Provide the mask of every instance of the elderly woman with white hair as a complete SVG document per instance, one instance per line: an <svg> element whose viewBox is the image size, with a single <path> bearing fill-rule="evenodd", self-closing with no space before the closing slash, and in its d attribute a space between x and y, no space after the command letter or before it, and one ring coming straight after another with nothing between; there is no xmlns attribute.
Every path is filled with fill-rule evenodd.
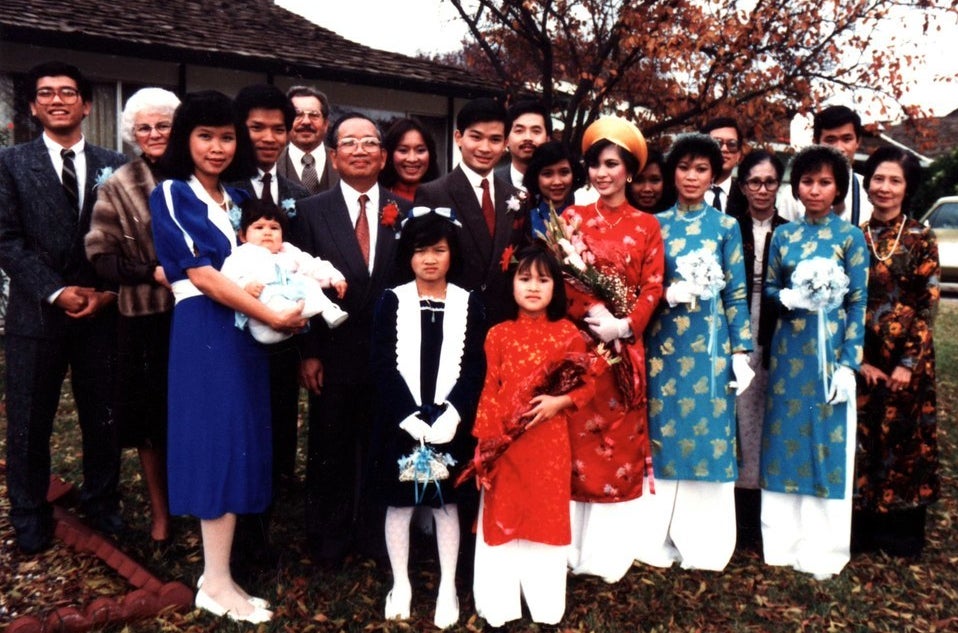
<svg viewBox="0 0 958 633"><path fill-rule="evenodd" d="M93 210L90 230L85 239L86 253L100 276L117 285L119 313L114 409L122 445L138 449L151 504L151 537L158 545L168 540L170 527L166 483L167 364L173 300L162 268L158 263L152 239L149 195L163 178L156 165L167 147L174 113L180 102L174 93L158 88L143 88L129 98L122 114L122 131L124 140L140 149L140 157L113 172L97 173L97 200Z"/></svg>

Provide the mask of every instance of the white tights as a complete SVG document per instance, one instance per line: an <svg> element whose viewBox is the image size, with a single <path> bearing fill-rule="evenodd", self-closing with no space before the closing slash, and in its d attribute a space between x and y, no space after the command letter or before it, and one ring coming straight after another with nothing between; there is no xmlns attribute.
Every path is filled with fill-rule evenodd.
<svg viewBox="0 0 958 633"><path fill-rule="evenodd" d="M411 595L411 586L408 571L408 566L410 543L410 525L415 507L395 507L391 506L387 508L385 520L385 538L394 580L392 592L397 596ZM436 524L437 547L439 556L441 574L437 600L456 600L455 578L460 540L458 511L456 504L447 504L442 508L431 510Z"/></svg>

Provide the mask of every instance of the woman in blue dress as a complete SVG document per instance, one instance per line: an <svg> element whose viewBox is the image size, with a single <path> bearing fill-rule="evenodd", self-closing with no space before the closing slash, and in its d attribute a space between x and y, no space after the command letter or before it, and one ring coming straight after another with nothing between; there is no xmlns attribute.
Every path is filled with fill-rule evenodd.
<svg viewBox="0 0 958 633"><path fill-rule="evenodd" d="M579 159L567 144L556 141L550 141L539 146L535 149L523 179L523 185L532 197L533 203L530 213L529 226L532 238L545 234L550 210L558 214L574 202L574 192L586 183L586 173Z"/></svg>
<svg viewBox="0 0 958 633"><path fill-rule="evenodd" d="M706 204L703 200L723 162L719 146L707 135L691 134L678 138L666 160L666 177L673 182L678 202L670 209L654 217L660 222L665 249L665 295L646 332L650 434L655 476L655 494L642 496L647 507L637 559L651 565L667 567L677 561L685 568L723 570L734 551L736 536L734 485L737 477L735 395L746 389L754 374L747 363L751 340L741 233L736 220ZM715 271L711 283L702 284L698 275L706 267ZM686 256L701 263L688 271L684 265Z"/></svg>
<svg viewBox="0 0 958 633"><path fill-rule="evenodd" d="M775 229L769 249L765 295L781 306L771 345L767 406L762 435L761 474L761 513L764 556L767 565L787 565L823 580L839 572L849 560L856 419L855 373L862 361L869 261L862 230L837 217L832 210L833 203L844 199L849 183L849 169L844 155L826 146L813 146L798 153L792 164L792 192L805 208L804 217ZM848 286L837 307L819 309L815 295L794 284L796 269L829 265L830 261L836 263L848 278ZM828 274L831 281L840 275Z"/></svg>
<svg viewBox="0 0 958 633"><path fill-rule="evenodd" d="M204 567L196 597L196 607L240 621L263 622L272 618L266 600L251 597L231 579L229 562L237 514L264 512L271 499L271 457L268 365L263 349L234 325L234 309L283 330L294 331L306 325L299 313L302 305L277 314L218 272L237 241L232 219L245 194L220 183L250 176L252 149L244 122L236 122L231 100L220 92L206 91L187 95L175 115L168 148L160 161L170 178L155 189L150 199L155 248L175 297L169 358L168 481L171 514L197 516L201 521Z"/></svg>

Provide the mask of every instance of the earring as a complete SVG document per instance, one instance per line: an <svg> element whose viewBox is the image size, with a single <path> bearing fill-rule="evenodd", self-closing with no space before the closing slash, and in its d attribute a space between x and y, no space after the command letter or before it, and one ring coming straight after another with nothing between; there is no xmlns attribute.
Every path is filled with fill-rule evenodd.
<svg viewBox="0 0 958 633"><path fill-rule="evenodd" d="M631 184L633 179L630 175L628 178L627 176L627 184Z"/></svg>

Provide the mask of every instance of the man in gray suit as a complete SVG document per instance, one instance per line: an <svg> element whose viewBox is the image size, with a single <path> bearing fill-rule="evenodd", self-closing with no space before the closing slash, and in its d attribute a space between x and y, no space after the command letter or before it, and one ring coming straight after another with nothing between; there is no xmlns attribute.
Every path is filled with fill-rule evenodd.
<svg viewBox="0 0 958 633"><path fill-rule="evenodd" d="M337 567L351 550L379 557L383 552L382 526L385 517L362 495L366 458L369 446L375 388L369 366L374 308L385 289L395 285L396 236L408 204L376 184L386 159L379 130L373 121L358 113L348 113L338 120L328 136L333 147L331 159L342 180L330 190L300 202L295 243L307 253L330 261L345 277L349 287L341 303L350 318L332 331L320 317L312 319L311 330L302 337L301 383L310 391L306 510L307 534L315 563Z"/></svg>
<svg viewBox="0 0 958 633"><path fill-rule="evenodd" d="M0 154L0 265L12 279L6 324L7 406L7 479L11 510L10 515L21 551L35 554L49 546L53 532L52 507L45 501L50 477L50 437L64 377L69 370L82 433L84 481L80 497L81 509L95 528L114 534L122 529L117 492L120 458L116 427L110 409L115 330L115 294L108 292L85 257L84 244L95 199L94 183L127 161L122 155L85 143L80 124L91 110L92 86L74 66L52 61L30 69L27 82L32 91L31 112L43 127L43 135L34 141L13 147Z"/></svg>
<svg viewBox="0 0 958 633"><path fill-rule="evenodd" d="M329 122L329 103L325 94L308 86L294 86L287 91L287 96L293 105L295 112L295 117L290 133L290 143L277 158L277 170L278 174L304 186L312 195L331 189L339 179L331 159L332 150L327 149L324 142Z"/></svg>

